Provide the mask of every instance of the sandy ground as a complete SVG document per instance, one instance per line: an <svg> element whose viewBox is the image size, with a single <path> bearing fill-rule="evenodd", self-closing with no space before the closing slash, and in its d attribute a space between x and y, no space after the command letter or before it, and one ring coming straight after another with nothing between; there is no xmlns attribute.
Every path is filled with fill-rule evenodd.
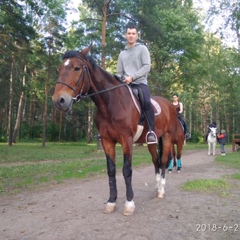
<svg viewBox="0 0 240 240"><path fill-rule="evenodd" d="M187 192L180 189L180 185L189 180L200 179L222 178L226 175L234 173L234 169L227 169L217 164L212 156L207 156L207 150L186 151L183 156L183 169L181 173L174 172L166 175L166 193L164 199L155 198L155 179L153 166L138 168L133 169L133 186L135 195L134 200L137 207L133 216L122 216L123 207L125 202L125 187L124 180L120 171L117 176L118 190L118 196L117 208L115 212L107 215L102 213L109 192L107 176L102 176L87 180L69 181L63 184L53 185L43 191L22 193L14 196L0 196L0 239L7 240L105 240L165 240L192 240L196 239L209 240L240 240L240 182L227 178L233 187L222 195L210 193L192 192Z"/></svg>

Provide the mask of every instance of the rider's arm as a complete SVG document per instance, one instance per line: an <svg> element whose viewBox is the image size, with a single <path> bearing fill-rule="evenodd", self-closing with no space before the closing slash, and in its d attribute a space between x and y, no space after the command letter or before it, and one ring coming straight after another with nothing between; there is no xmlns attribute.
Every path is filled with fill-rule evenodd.
<svg viewBox="0 0 240 240"><path fill-rule="evenodd" d="M182 114L183 110L183 105L180 101L179 103L180 109L179 113Z"/></svg>

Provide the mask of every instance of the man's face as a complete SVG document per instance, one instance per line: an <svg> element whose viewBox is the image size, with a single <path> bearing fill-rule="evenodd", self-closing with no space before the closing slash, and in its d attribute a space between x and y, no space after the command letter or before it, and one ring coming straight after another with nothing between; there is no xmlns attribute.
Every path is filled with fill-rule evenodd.
<svg viewBox="0 0 240 240"><path fill-rule="evenodd" d="M128 44L133 45L131 44L135 44L138 38L138 34L136 29L135 28L129 29L131 28L128 28L126 33L125 36L128 42Z"/></svg>

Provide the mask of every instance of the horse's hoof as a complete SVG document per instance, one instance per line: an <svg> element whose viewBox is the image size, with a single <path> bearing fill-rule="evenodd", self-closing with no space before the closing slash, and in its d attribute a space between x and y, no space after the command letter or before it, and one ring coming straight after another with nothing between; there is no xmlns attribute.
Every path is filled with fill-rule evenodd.
<svg viewBox="0 0 240 240"><path fill-rule="evenodd" d="M112 203L108 202L107 204L106 202L105 209L104 207L103 213L107 214L112 213L115 211L116 207L116 203Z"/></svg>
<svg viewBox="0 0 240 240"><path fill-rule="evenodd" d="M172 173L172 169L169 169L168 172L170 175Z"/></svg>
<svg viewBox="0 0 240 240"><path fill-rule="evenodd" d="M125 206L123 211L123 215L128 216L134 215L133 214L135 209L135 205L133 201L126 201Z"/></svg>
<svg viewBox="0 0 240 240"><path fill-rule="evenodd" d="M157 197L161 199L164 197L164 192L159 192Z"/></svg>

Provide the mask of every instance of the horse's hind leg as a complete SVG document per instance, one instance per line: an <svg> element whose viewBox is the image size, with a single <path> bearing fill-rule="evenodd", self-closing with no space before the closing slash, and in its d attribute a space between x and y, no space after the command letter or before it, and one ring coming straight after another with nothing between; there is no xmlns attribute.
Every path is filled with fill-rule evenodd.
<svg viewBox="0 0 240 240"><path fill-rule="evenodd" d="M154 165L156 180L156 186L157 190L159 189L160 181L160 159L162 155L162 146L159 146L159 153L157 153L157 146L154 144L149 144L148 147L148 149L152 157L152 161ZM159 141L161 141L160 139Z"/></svg>
<svg viewBox="0 0 240 240"><path fill-rule="evenodd" d="M180 142L178 142L177 147L177 171L180 172L182 167L181 157L182 153L182 152L184 141Z"/></svg>
<svg viewBox="0 0 240 240"><path fill-rule="evenodd" d="M176 165L176 156L175 151L174 144L172 144L172 150L170 154L169 153L169 157L168 161L169 159L168 169L168 173L172 173L173 166L174 168Z"/></svg>
<svg viewBox="0 0 240 240"><path fill-rule="evenodd" d="M163 198L163 197L165 193L165 183L166 185L165 173L168 166L168 159L172 149L171 150L172 144L170 135L166 133L163 140L161 137L159 140L159 153L161 153L158 157L158 165L155 165L156 179L157 193L158 198ZM160 176L159 169L160 167L161 169L161 174ZM156 167L156 166L158 166L158 170ZM163 142L164 140L164 144Z"/></svg>

